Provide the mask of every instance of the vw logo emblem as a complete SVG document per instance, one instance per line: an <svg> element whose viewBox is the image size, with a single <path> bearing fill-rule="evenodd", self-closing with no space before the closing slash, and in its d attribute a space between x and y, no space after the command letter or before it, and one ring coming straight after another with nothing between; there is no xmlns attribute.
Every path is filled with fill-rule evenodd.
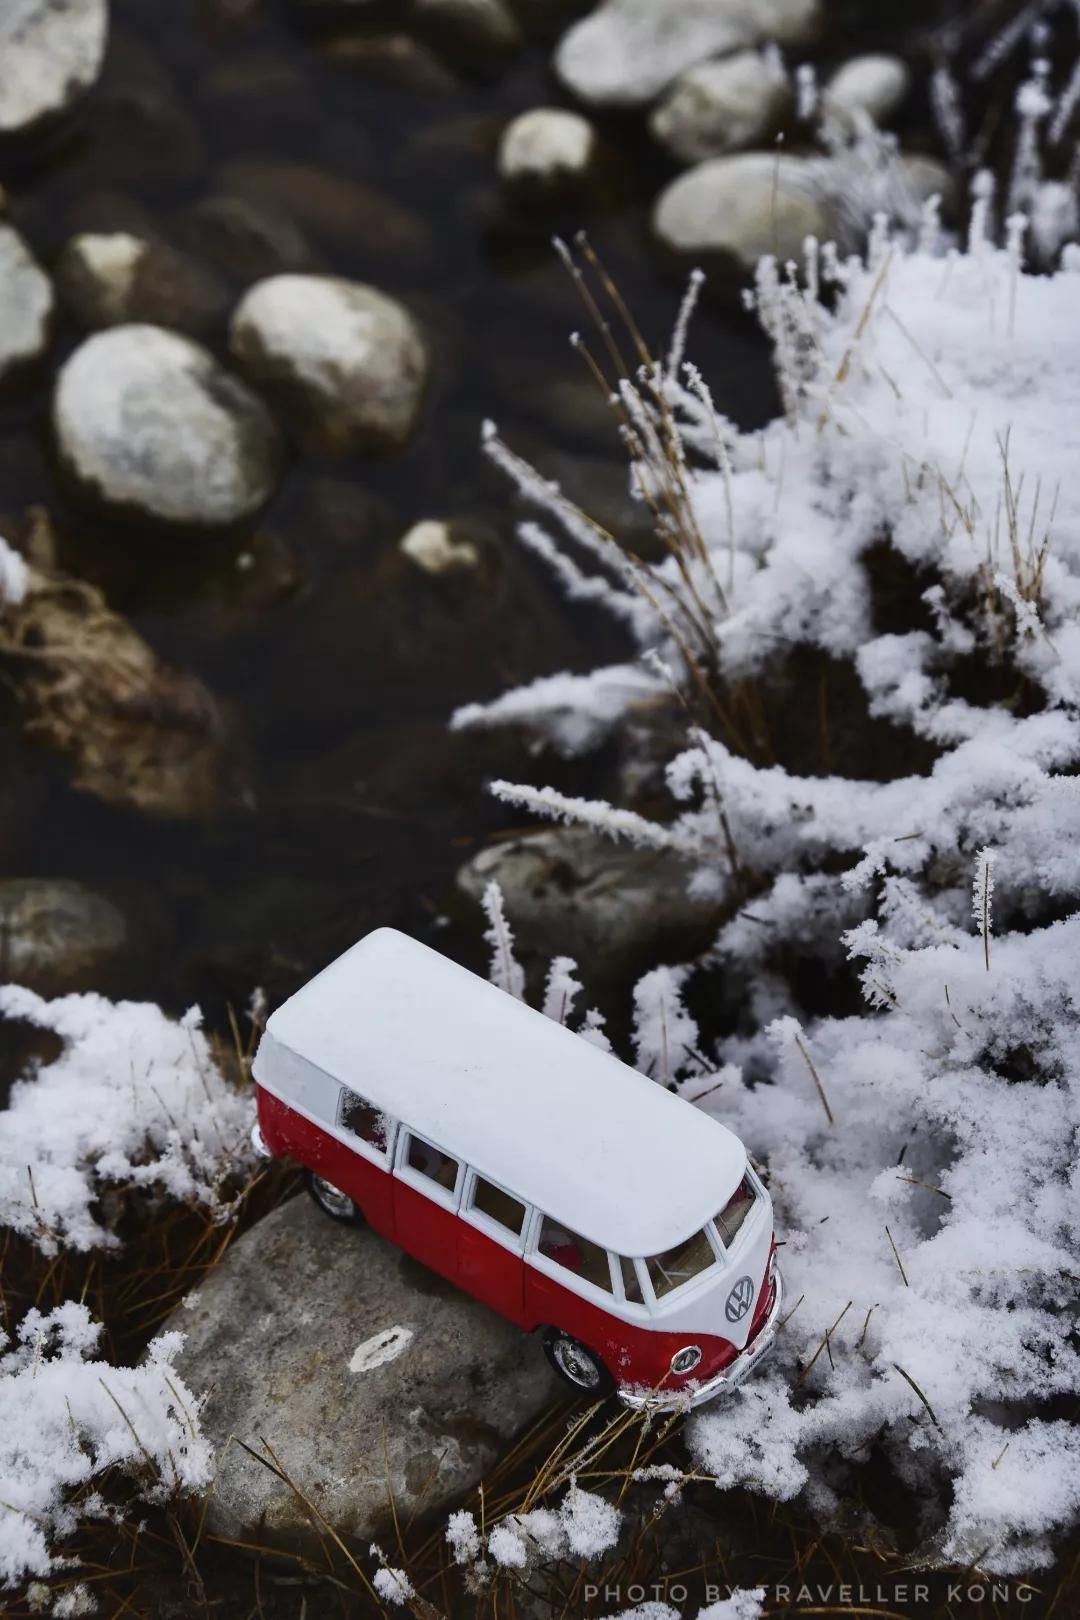
<svg viewBox="0 0 1080 1620"><path fill-rule="evenodd" d="M745 1316L752 1302L754 1289L750 1276L744 1276L737 1281L728 1296L725 1307L726 1318L731 1323L737 1323Z"/></svg>

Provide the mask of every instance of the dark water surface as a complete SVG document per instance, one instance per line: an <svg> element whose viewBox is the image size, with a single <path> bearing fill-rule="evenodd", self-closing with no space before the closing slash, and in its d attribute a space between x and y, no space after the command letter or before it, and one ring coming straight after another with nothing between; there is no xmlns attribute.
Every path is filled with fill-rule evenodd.
<svg viewBox="0 0 1080 1620"><path fill-rule="evenodd" d="M274 998L366 929L385 920L429 937L458 863L504 819L483 793L485 776L536 771L513 740L448 738L444 723L453 706L550 670L588 667L623 650L606 618L565 607L551 583L512 544L513 498L479 452L480 422L491 415L514 443L539 456L587 500L597 480L615 501L623 488L620 447L566 338L584 320L577 295L550 248L550 231L586 225L652 343L665 341L682 285L654 262L644 226L647 204L665 173L631 119L608 130L620 150L614 202L553 219L514 211L500 196L493 153L501 125L520 109L564 100L549 73L550 41L535 40L498 75L462 77L440 90L383 83L335 60L326 37L295 31L282 10L167 0L117 0L106 72L74 123L38 150L0 156L12 217L47 266L77 229L151 231L198 256L205 244L194 221L200 200L232 189L239 164L296 165L375 189L391 213L311 201L312 182L292 179L302 215L312 267L364 279L404 299L423 321L435 352L434 377L421 426L404 453L383 462L355 457L329 464L296 449L274 500L248 532L223 540L181 540L95 518L70 503L55 473L47 421L52 376L81 333L62 316L48 359L26 386L0 397L0 523L40 503L60 526L64 565L99 584L162 655L201 676L236 719L252 790L248 804L209 823L161 823L113 809L69 788L62 763L7 736L0 815L9 874L76 877L119 899L136 921L133 951L111 988L179 1004L198 997L211 1018L261 983ZM721 409L748 426L771 415L774 400L762 343L734 303L705 310L693 344ZM397 556L396 539L425 516L483 521L495 532L500 563L478 586L423 577ZM545 389L570 383L586 417L585 433ZM584 471L566 467L572 455L590 458ZM211 345L224 356L224 320ZM237 296L254 275L231 277Z"/></svg>

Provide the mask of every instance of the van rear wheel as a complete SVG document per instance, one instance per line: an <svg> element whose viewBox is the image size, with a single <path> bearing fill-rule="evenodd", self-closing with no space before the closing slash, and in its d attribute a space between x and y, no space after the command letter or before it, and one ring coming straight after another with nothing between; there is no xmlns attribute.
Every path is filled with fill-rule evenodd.
<svg viewBox="0 0 1080 1620"><path fill-rule="evenodd" d="M359 1224L363 1221L362 1212L350 1196L339 1189L331 1182L308 1169L304 1175L305 1184L310 1195L321 1210L333 1219L346 1223Z"/></svg>
<svg viewBox="0 0 1080 1620"><path fill-rule="evenodd" d="M600 1357L587 1346L560 1330L550 1327L544 1331L543 1342L544 1350L555 1372L568 1384L597 1398L607 1395L615 1388L615 1381Z"/></svg>

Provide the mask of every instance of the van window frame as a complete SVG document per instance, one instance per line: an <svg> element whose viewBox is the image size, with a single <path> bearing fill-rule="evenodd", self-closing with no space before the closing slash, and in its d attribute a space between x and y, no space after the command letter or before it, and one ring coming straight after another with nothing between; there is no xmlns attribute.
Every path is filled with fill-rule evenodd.
<svg viewBox="0 0 1080 1620"><path fill-rule="evenodd" d="M465 1177L468 1167L460 1157L403 1122L397 1132L392 1173L406 1185L431 1199L452 1213L458 1213ZM449 1190L432 1178L408 1164L408 1146L414 1138L426 1146L456 1162L458 1167L454 1188Z"/></svg>
<svg viewBox="0 0 1080 1620"><path fill-rule="evenodd" d="M527 1230L528 1234L523 1258L545 1276L567 1288L573 1293L610 1309L617 1304L633 1309L633 1304L624 1301L617 1290L621 1288L621 1276L612 1251L603 1248L608 1264L611 1288L606 1290L563 1265L542 1254L538 1247L539 1236L545 1217L564 1225L559 1217L537 1207L533 1208Z"/></svg>
<svg viewBox="0 0 1080 1620"><path fill-rule="evenodd" d="M643 1258L619 1254L609 1251L609 1258L612 1264L617 1286L617 1299L625 1311L637 1313L643 1318L649 1317L653 1312L646 1289L648 1281L647 1270ZM640 1301L627 1298L622 1270L624 1263L633 1269L641 1296Z"/></svg>
<svg viewBox="0 0 1080 1620"><path fill-rule="evenodd" d="M524 1256L535 1213L534 1207L512 1190L472 1166L467 1166L458 1213L468 1224L520 1256ZM517 1234L474 1206L472 1202L477 1181L483 1181L523 1207L524 1214L521 1229Z"/></svg>
<svg viewBox="0 0 1080 1620"><path fill-rule="evenodd" d="M760 1178L753 1170L748 1158L742 1179L749 1181L755 1194L754 1207L740 1226L733 1243L729 1245L725 1241L716 1223L715 1214L706 1225L712 1242L719 1250L724 1260L730 1259L741 1247L747 1234L753 1230L759 1219L759 1213L768 1197L765 1187Z"/></svg>
<svg viewBox="0 0 1080 1620"><path fill-rule="evenodd" d="M376 1106L369 1098L344 1082L340 1082L334 1112L333 1130L336 1137L352 1150L359 1153L387 1172L391 1172L395 1158L400 1122ZM343 1102L346 1093L356 1097L381 1114L386 1121L386 1147L381 1149L351 1130L341 1119Z"/></svg>
<svg viewBox="0 0 1080 1620"><path fill-rule="evenodd" d="M656 1294L649 1271L648 1260L658 1258L654 1256L641 1257L635 1267L643 1293L652 1314L662 1314L672 1300L680 1301L695 1289L707 1286L710 1278L714 1279L724 1267L728 1257L710 1219L692 1233L691 1237L703 1233L714 1255L713 1263L660 1296Z"/></svg>

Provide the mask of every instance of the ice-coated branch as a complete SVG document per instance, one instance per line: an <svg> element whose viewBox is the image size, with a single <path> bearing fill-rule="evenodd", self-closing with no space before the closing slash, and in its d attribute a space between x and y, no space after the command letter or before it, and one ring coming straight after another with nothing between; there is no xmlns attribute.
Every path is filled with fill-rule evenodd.
<svg viewBox="0 0 1080 1620"><path fill-rule="evenodd" d="M990 938L992 927L992 904L995 876L996 851L989 847L983 847L977 854L972 890L972 910L983 941L986 971L990 966Z"/></svg>
<svg viewBox="0 0 1080 1620"><path fill-rule="evenodd" d="M613 839L625 839L636 846L657 849L679 849L682 842L673 829L651 821L631 811L614 807L606 802L565 795L551 787L539 788L497 780L490 784L491 793L501 801L530 811L547 819L590 828Z"/></svg>
<svg viewBox="0 0 1080 1620"><path fill-rule="evenodd" d="M493 879L485 887L482 898L482 905L489 923L483 939L491 946L492 955L489 974L492 983L517 999L524 999L525 980L523 970L514 953L514 936L505 915L503 894L500 885Z"/></svg>

